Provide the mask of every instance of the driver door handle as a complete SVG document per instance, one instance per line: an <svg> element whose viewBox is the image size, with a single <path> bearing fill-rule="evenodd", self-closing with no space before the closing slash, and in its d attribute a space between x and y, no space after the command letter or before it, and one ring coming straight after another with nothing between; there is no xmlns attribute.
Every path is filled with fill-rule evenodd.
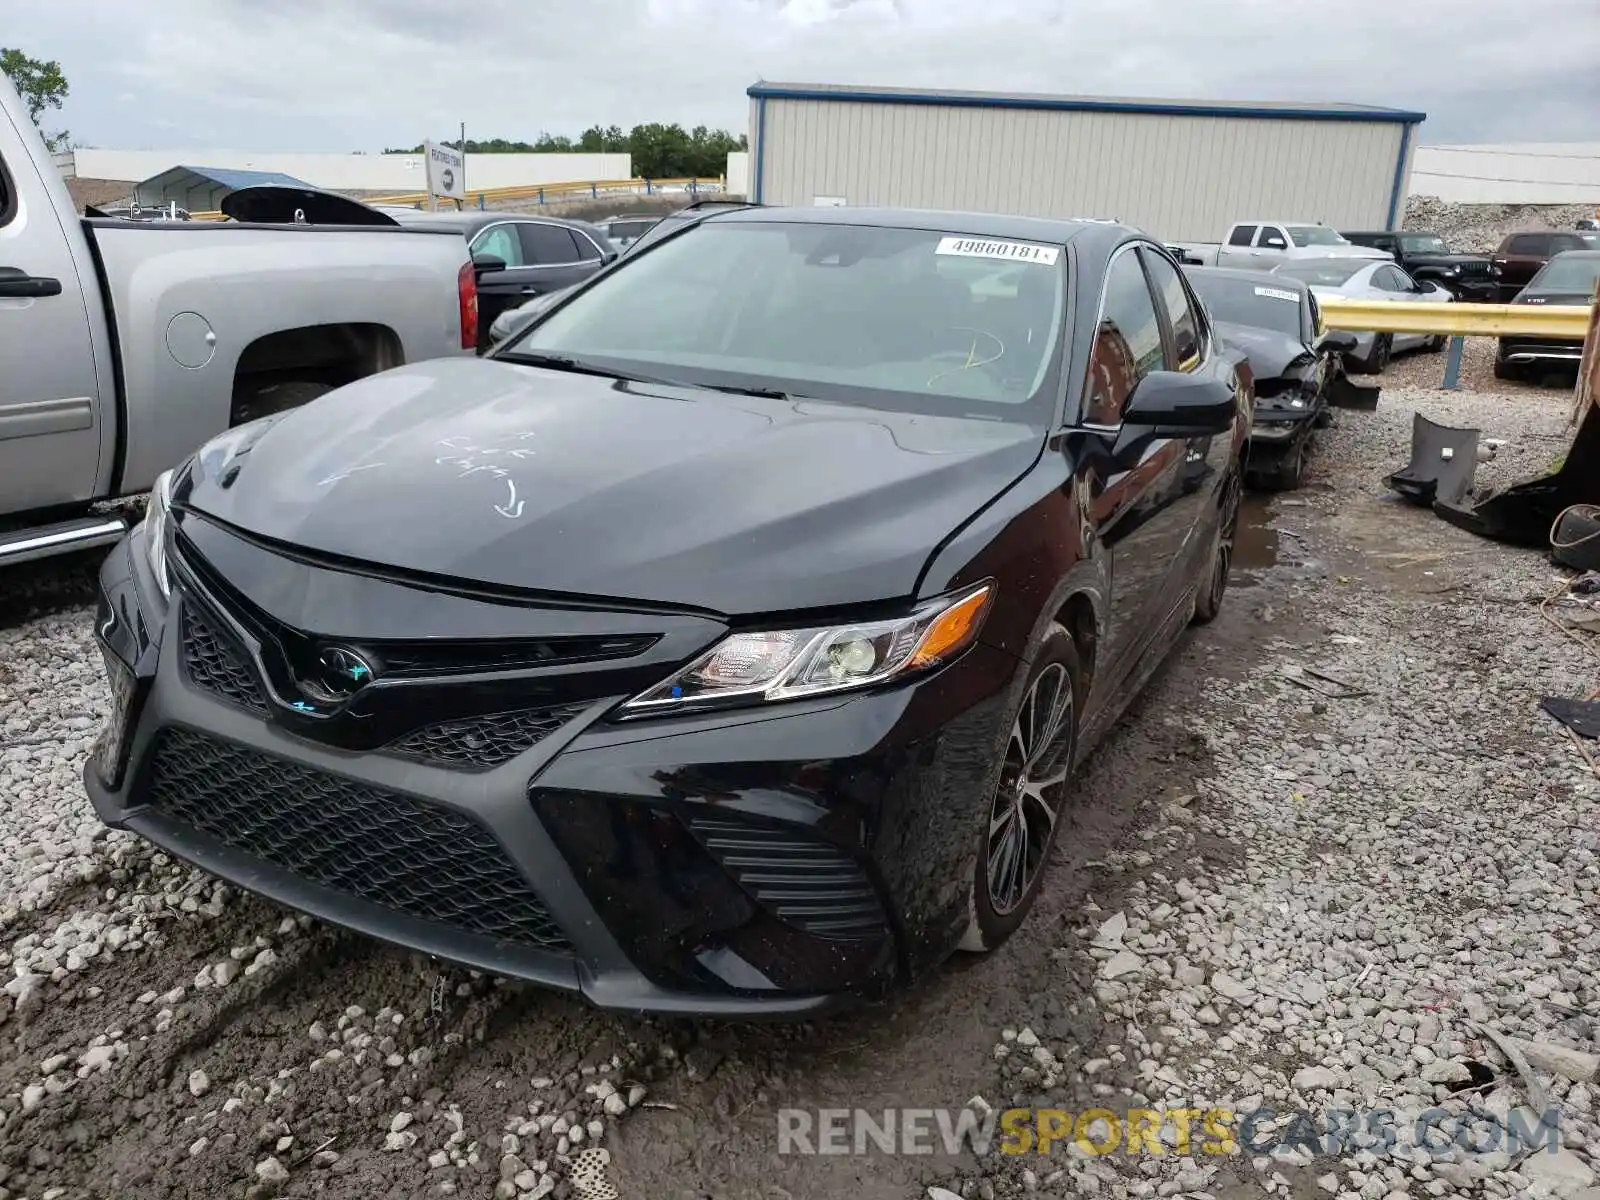
<svg viewBox="0 0 1600 1200"><path fill-rule="evenodd" d="M0 298L34 298L60 295L63 289L59 278L33 276L15 267L0 267Z"/></svg>

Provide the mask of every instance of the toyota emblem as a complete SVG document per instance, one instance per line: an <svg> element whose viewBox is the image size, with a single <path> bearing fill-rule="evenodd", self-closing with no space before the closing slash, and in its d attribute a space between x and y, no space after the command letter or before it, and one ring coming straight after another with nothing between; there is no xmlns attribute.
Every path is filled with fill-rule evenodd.
<svg viewBox="0 0 1600 1200"><path fill-rule="evenodd" d="M335 646L324 649L317 660L318 683L331 696L341 698L350 696L370 682L373 677L373 668L360 654L348 648Z"/></svg>

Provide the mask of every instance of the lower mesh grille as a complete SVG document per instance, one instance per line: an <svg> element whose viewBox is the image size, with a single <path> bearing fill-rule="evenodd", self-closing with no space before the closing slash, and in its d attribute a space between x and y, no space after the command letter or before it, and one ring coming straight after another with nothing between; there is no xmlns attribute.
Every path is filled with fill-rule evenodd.
<svg viewBox="0 0 1600 1200"><path fill-rule="evenodd" d="M186 675L197 685L232 703L261 714L266 712L265 699L249 661L229 636L218 632L191 601L182 605L182 657Z"/></svg>
<svg viewBox="0 0 1600 1200"><path fill-rule="evenodd" d="M146 797L153 808L249 855L309 881L406 914L490 938L550 951L570 952L571 947L540 900L486 828L465 815L185 730L167 729L153 754Z"/></svg>
<svg viewBox="0 0 1600 1200"><path fill-rule="evenodd" d="M879 936L885 931L885 917L876 893L861 864L834 847L785 828L709 818L692 818L689 825L718 862L770 913L795 926L820 937L847 939Z"/></svg>
<svg viewBox="0 0 1600 1200"><path fill-rule="evenodd" d="M584 709L581 705L548 709L495 714L435 724L417 731L387 747L387 752L447 766L485 769L499 765L524 752L560 728Z"/></svg>

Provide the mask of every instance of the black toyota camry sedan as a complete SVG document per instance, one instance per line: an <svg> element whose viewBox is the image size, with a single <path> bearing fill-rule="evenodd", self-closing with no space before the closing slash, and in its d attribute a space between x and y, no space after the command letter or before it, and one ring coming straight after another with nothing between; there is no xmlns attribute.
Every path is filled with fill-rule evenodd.
<svg viewBox="0 0 1600 1200"><path fill-rule="evenodd" d="M407 364L219 437L158 481L147 515L103 567L98 626L115 705L84 776L99 815L242 887L333 922L443 959L581 994L606 1009L702 1014L797 1014L885 995L960 950L993 949L1024 922L1072 796L1069 774L1191 623L1215 616L1227 581L1249 415L1239 356L1224 349L1169 255L1137 231L1113 224L881 210L748 208L694 222L571 291L489 357Z"/></svg>

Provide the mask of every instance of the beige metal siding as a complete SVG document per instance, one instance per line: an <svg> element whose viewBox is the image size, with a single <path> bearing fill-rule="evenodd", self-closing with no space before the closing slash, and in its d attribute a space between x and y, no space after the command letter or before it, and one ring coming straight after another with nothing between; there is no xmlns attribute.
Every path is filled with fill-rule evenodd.
<svg viewBox="0 0 1600 1200"><path fill-rule="evenodd" d="M882 205L1038 215L1117 218L1172 241L1218 241L1230 223L1247 217L1320 221L1339 228L1381 228L1386 226L1404 125L1386 123L1060 111L767 98L752 104L752 131L766 142L753 156L762 174L760 197L764 203L810 205L819 196L843 197L852 205Z"/></svg>

